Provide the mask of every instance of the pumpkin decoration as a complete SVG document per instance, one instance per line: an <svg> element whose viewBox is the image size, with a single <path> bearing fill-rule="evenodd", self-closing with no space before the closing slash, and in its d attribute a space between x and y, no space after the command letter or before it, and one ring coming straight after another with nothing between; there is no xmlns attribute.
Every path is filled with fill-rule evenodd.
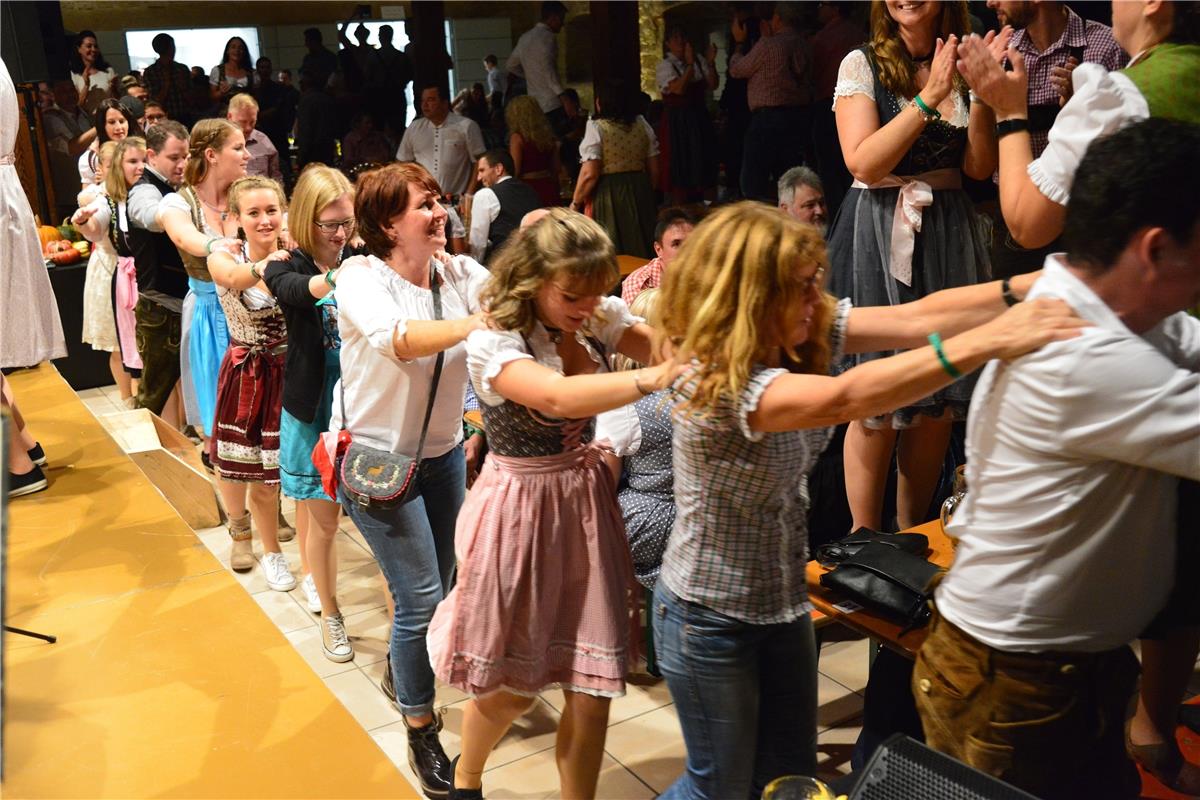
<svg viewBox="0 0 1200 800"><path fill-rule="evenodd" d="M61 240L48 243L46 247L45 254L50 261L57 265L68 265L77 262L82 259L82 254L69 241Z"/></svg>
<svg viewBox="0 0 1200 800"><path fill-rule="evenodd" d="M41 225L38 229L39 236L43 251L50 242L60 240L62 237L59 231L56 227L48 225Z"/></svg>

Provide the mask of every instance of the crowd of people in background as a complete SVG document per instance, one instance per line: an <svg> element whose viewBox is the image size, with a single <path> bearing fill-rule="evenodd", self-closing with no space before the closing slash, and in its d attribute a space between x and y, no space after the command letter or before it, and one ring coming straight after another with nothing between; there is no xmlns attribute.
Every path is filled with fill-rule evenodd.
<svg viewBox="0 0 1200 800"><path fill-rule="evenodd" d="M337 599L334 534L343 511L369 543L386 580L393 621L383 686L408 727L411 765L427 795L478 799L489 752L541 689L566 689L557 753L564 795L594 797L609 707L635 662L626 619L631 585L646 588L660 667L680 715L688 766L664 798L751 797L775 776L815 770L817 655L802 572L811 546L857 529L898 530L927 520L965 446L972 486L1006 483L1002 451L1051 462L1036 442L996 441L1012 408L991 402L1022 379L1022 363L1049 380L1086 323L1111 333L1111 374L1153 361L1125 406L1081 406L1069 444L1107 463L1079 500L1103 496L1110 472L1150 505L1174 494L1175 477L1200 479L1193 452L1200 333L1170 313L1197 302L1196 123L1200 123L1200 17L1195 3L1114 3L1114 28L1083 20L1063 3L990 2L1001 24L988 31L963 2L732 3L722 65L716 41L670 24L654 79L659 98L616 80L597 85L590 113L558 74L558 47L568 8L548 0L505 62L486 56L486 79L455 94L443 83L413 87L419 114L409 125L404 97L422 43L398 50L386 25L375 48L363 25L341 24L337 53L311 27L296 81L234 36L210 70L177 64L171 35L153 38L157 60L140 74L116 76L88 30L76 36L70 79L39 87L59 202L95 246L87 274L84 339L105 352L128 405L151 409L201 443L228 515L233 570L262 569L271 590L302 589L331 661L355 657ZM911 667L877 660L877 671L900 670L903 698L870 689L859 762L899 708L924 721L932 745L1047 797L1128 797L1128 752L1170 786L1200 792L1200 773L1173 749L1173 713L1184 688L1161 678L1195 662L1200 602L1147 638L1149 685L1123 741L1120 699L1135 691L1123 646L1167 600L1163 558L1125 572L1120 596L1140 602L1107 620L1079 610L1110 588L1028 584L1055 619L1012 623L1029 609L1014 601L995 611L1025 563L1003 535L1021 525L981 494L961 516L987 535L959 551L909 694ZM343 480L354 447L413 457L420 463L403 504L380 502ZM1075 727L998 732L981 710L1054 701ZM449 759L440 742L434 678L470 694L459 757ZM1115 217L1071 192L1076 171L1099 198L1131 193ZM1113 557L1108 546L1066 558L1063 577ZM940 658L993 659L995 671L946 673ZM23 494L46 486L38 465L9 466ZM1117 434L1130 407L1147 418L1132 444ZM1154 517L1169 553L1174 505L1163 500ZM1150 160L1146 173L1188 189L1156 192L1150 178L1121 183ZM279 492L298 501L294 534L279 514ZM299 536L299 581L278 543ZM1081 402L1066 388L1020 408ZM962 590L967 575L994 587L996 601ZM963 743L955 728L973 702L978 723ZM1056 677L1011 688L1005 673ZM1045 518L1088 514L1058 505ZM1148 299L1125 308L1121 288ZM1007 487L1013 509L1030 490ZM981 430L984 409L1001 427ZM1043 763L1067 749L1070 764Z"/></svg>

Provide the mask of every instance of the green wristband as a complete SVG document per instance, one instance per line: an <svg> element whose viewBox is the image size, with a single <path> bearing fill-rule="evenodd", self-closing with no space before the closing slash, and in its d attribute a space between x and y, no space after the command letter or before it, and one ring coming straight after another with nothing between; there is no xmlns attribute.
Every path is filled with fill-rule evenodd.
<svg viewBox="0 0 1200 800"><path fill-rule="evenodd" d="M962 377L962 373L951 363L944 352L942 340L938 332L932 332L927 337L930 344L933 348L940 363L945 372L953 379L958 379Z"/></svg>
<svg viewBox="0 0 1200 800"><path fill-rule="evenodd" d="M212 253L212 247L214 243L220 240L220 237L211 237L206 243L206 254L211 255Z"/></svg>
<svg viewBox="0 0 1200 800"><path fill-rule="evenodd" d="M330 287L336 289L336 284L333 278L334 270L328 270L325 274L324 279L326 284Z"/></svg>
<svg viewBox="0 0 1200 800"><path fill-rule="evenodd" d="M914 103L916 104L922 115L929 119L941 119L941 113L935 109L931 109L922 99L919 95L915 95L913 99Z"/></svg>

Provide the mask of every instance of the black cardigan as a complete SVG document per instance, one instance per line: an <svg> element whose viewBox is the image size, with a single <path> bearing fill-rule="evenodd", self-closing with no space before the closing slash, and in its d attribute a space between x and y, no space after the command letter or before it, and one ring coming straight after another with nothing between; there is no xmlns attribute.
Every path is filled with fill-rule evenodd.
<svg viewBox="0 0 1200 800"><path fill-rule="evenodd" d="M308 254L297 248L291 251L291 260L269 262L263 272L263 280L277 300L286 320L288 343L285 366L282 404L289 414L306 423L313 422L320 401L325 378L325 352L322 341L323 330L320 310L316 305L317 300L309 291L309 278L323 272ZM344 257L356 254L349 248L345 248Z"/></svg>

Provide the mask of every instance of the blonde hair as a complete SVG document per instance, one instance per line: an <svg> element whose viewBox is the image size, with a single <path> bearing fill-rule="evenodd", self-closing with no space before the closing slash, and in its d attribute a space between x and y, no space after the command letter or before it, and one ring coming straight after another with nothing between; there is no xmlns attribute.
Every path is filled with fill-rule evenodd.
<svg viewBox="0 0 1200 800"><path fill-rule="evenodd" d="M519 134L528 141L532 142L539 151L544 152L550 151L555 145L556 141L547 117L535 99L527 95L520 95L512 100L505 110L505 122L510 131Z"/></svg>
<svg viewBox="0 0 1200 800"><path fill-rule="evenodd" d="M890 91L905 98L910 98L917 94L916 80L917 66L905 48L900 36L898 23L891 17L883 0L873 0L870 11L870 39L868 48L874 57L881 84ZM952 34L957 35L960 39L971 32L966 0L941 0L941 12L935 27L934 38L946 39ZM962 77L955 72L954 89L964 95L968 90Z"/></svg>
<svg viewBox="0 0 1200 800"><path fill-rule="evenodd" d="M131 186L127 184L122 166L126 153L130 150L139 150L145 152L147 148L145 140L140 137L128 136L118 142L112 142L114 146L111 164L106 174L104 184L106 192L113 202L122 202L126 200Z"/></svg>
<svg viewBox="0 0 1200 800"><path fill-rule="evenodd" d="M571 283L572 290L584 295L605 294L620 278L614 246L602 227L584 215L562 208L554 208L538 222L513 233L504 245L491 268L491 277L481 293L480 303L488 309L493 321L500 329L528 334L532 331L536 318L536 297L546 282L562 277Z"/></svg>
<svg viewBox="0 0 1200 800"><path fill-rule="evenodd" d="M228 102L228 113L236 113L248 108L256 110L259 110L259 105L253 96L247 93L243 92L233 96Z"/></svg>
<svg viewBox="0 0 1200 800"><path fill-rule="evenodd" d="M815 307L807 341L797 349L788 338L801 324L811 280L801 274L806 265L826 266L826 253L823 238L816 228L799 222L762 203L742 202L720 208L698 225L664 275L660 334L670 339L680 358L697 360L700 365L694 391L690 391L682 408L699 413L738 396L747 384L754 364L767 363L782 350L806 373L827 374L831 355L829 337L836 301L824 292Z"/></svg>
<svg viewBox="0 0 1200 800"><path fill-rule="evenodd" d="M657 328L659 324L658 316L663 292L658 288L650 288L642 291L637 295L629 306L631 313L647 320L648 324ZM624 371L640 368L646 365L620 353L612 356L612 366L614 371Z"/></svg>
<svg viewBox="0 0 1200 800"><path fill-rule="evenodd" d="M113 154L116 150L117 140L110 139L99 146L96 155L96 160L97 172L101 169L105 170L105 175L107 175L107 170L111 168ZM107 158L108 164L104 164Z"/></svg>
<svg viewBox="0 0 1200 800"><path fill-rule="evenodd" d="M278 199L281 210L286 210L287 206L286 197L283 189L278 182L265 176L248 176L235 180L228 190L228 199L229 211L234 214L240 215L241 211L240 204L240 198L247 192L262 189L274 191Z"/></svg>
<svg viewBox="0 0 1200 800"><path fill-rule="evenodd" d="M301 174L293 192L289 220L289 229L299 248L312 256L317 250L317 240L314 231L316 218L325 207L347 194L353 198L354 189L348 178L340 171L319 163L309 165Z"/></svg>
<svg viewBox="0 0 1200 800"><path fill-rule="evenodd" d="M211 118L198 121L193 128L190 136L188 158L184 173L184 184L194 187L203 182L208 172L208 164L204 153L209 149L220 151L225 147L234 134L241 135L241 129L228 120Z"/></svg>

